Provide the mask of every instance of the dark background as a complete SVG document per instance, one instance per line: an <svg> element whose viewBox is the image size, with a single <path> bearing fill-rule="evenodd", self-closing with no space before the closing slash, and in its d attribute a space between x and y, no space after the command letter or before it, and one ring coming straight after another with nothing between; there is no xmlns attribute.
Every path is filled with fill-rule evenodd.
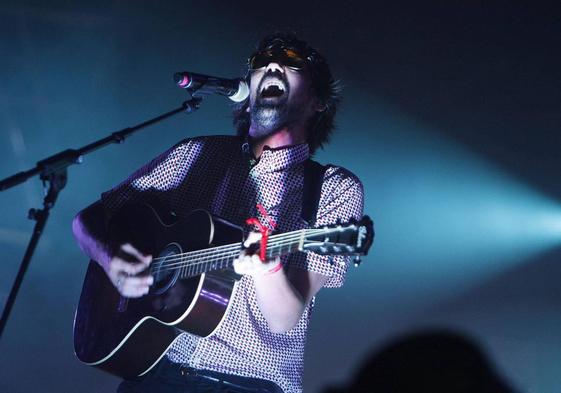
<svg viewBox="0 0 561 393"><path fill-rule="evenodd" d="M346 166L364 181L367 211L376 221L377 237L373 249L360 268L350 270L344 288L320 292L306 354L305 391L317 392L329 385L346 383L364 356L400 334L430 327L444 327L469 336L484 349L500 374L524 392L554 392L559 384L561 348L561 210L560 153L561 99L560 8L544 2L406 2L400 3L304 1L261 2L37 1L0 2L0 178L32 167L37 160L69 147L78 147L179 105L186 96L173 85L172 74L182 69L234 78L243 73L245 60L263 34L276 30L293 30L323 53L345 88L336 134L331 145L317 154L317 160ZM185 136L232 133L229 103L221 97L210 97L196 115L179 115L126 141L86 157L85 163L69 170L69 183L60 197L26 277L0 345L0 390L4 392L102 392L114 390L117 379L78 363L72 352L72 320L87 262L73 241L69 225L74 214L138 167ZM0 194L0 301L5 302L33 225L25 218L28 208L41 206L41 183L35 179Z"/></svg>

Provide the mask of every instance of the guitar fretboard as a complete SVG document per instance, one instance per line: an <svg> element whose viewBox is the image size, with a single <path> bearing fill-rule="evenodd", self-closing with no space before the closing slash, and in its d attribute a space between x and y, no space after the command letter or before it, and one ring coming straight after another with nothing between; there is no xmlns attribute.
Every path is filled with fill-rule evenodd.
<svg viewBox="0 0 561 393"><path fill-rule="evenodd" d="M156 273L169 272L179 270L179 276L182 278L194 277L206 272L231 268L235 258L239 256L242 248L240 243L231 244L162 257L155 259L151 266L151 273ZM322 233L326 233L327 229L304 229L295 231L271 236L268 238L266 254L268 259L287 254L303 249L304 243L312 236Z"/></svg>

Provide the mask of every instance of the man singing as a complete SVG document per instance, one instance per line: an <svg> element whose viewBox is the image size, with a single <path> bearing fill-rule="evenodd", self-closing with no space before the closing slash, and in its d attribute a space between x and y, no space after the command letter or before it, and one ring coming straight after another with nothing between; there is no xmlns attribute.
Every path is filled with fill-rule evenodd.
<svg viewBox="0 0 561 393"><path fill-rule="evenodd" d="M310 155L327 142L332 131L339 91L325 60L313 47L291 35L277 33L264 38L248 61L247 81L250 87L250 97L235 109L234 118L238 136L211 136L186 139L146 165L121 184L102 195L101 199L78 214L73 223L74 234L83 251L102 266L112 283L123 297L136 298L147 295L155 278L141 273L151 264L152 256L143 254L136 244L114 244L107 234L107 222L123 205L133 202L157 200L180 217L195 209L205 209L233 223L247 228L246 219L255 216L262 224L279 233L301 229L309 225L320 226L362 217L363 192L361 183L353 174L341 167L330 165L319 171L317 206L306 206L303 196L309 181L307 168ZM305 341L315 296L322 287L339 287L344 283L349 257L331 257L310 253L298 252L262 262L249 248L234 261L235 272L241 275L224 320L213 334L205 338L186 333L179 335L160 362L143 377L122 381L118 392L187 392L210 391L241 392L301 392ZM252 232L245 245L258 241L259 236ZM310 211L314 211L313 218L305 215Z"/></svg>

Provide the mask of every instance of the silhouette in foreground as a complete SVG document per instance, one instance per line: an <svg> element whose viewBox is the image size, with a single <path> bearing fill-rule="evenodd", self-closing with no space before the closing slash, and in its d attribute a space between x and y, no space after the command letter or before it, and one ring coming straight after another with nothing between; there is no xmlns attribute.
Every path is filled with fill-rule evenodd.
<svg viewBox="0 0 561 393"><path fill-rule="evenodd" d="M443 330L435 330L403 336L370 355L358 370L351 382L346 388L330 389L324 393L342 393L365 392L388 393L473 393L516 393L514 389L500 377L483 351L471 340L457 333Z"/></svg>

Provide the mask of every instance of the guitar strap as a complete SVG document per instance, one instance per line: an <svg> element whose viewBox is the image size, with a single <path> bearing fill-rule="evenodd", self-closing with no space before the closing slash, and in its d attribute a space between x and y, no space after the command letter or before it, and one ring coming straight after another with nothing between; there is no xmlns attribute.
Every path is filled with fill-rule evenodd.
<svg viewBox="0 0 561 393"><path fill-rule="evenodd" d="M307 159L304 163L304 177L303 188L302 203L301 218L311 226L309 227L314 227L321 194L321 190L323 182L324 174L328 167L320 164L312 159Z"/></svg>

